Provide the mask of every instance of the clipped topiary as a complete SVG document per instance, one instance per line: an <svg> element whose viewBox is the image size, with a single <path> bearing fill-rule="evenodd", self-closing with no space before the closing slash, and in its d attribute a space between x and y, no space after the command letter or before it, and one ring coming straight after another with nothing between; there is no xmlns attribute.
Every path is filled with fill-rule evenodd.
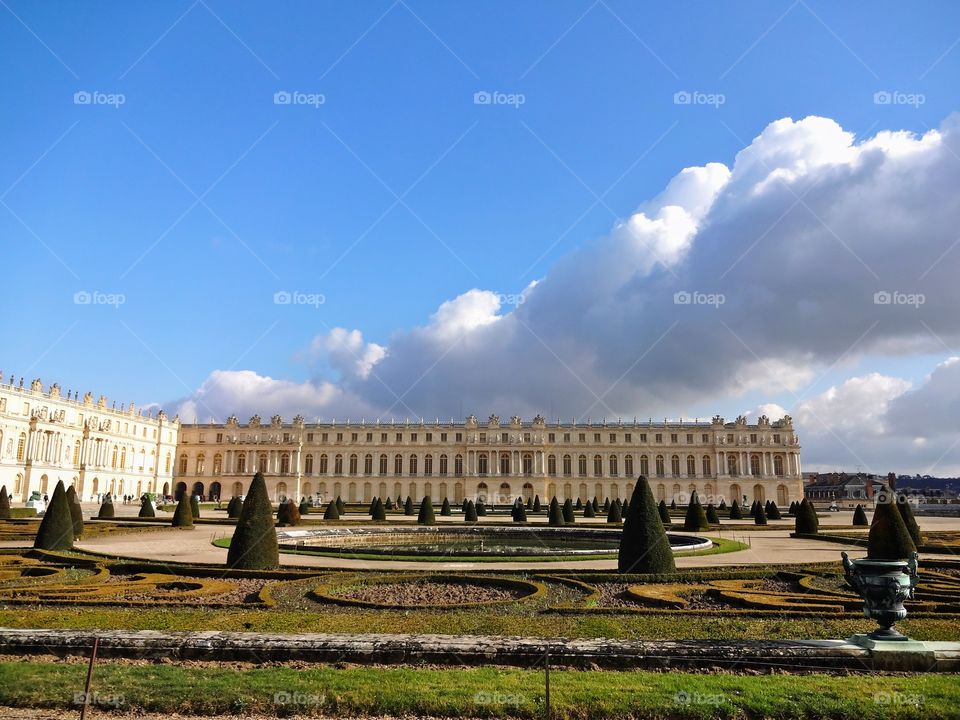
<svg viewBox="0 0 960 720"><path fill-rule="evenodd" d="M618 568L620 573L645 573L658 574L675 572L676 568L667 536L648 482L645 476L639 476L629 504L629 511L625 519L618 556Z"/></svg>
<svg viewBox="0 0 960 720"><path fill-rule="evenodd" d="M567 497L562 506L562 513L565 524L575 524L576 520L573 504L571 499Z"/></svg>
<svg viewBox="0 0 960 720"><path fill-rule="evenodd" d="M475 504L474 508L476 513L478 517L486 516L487 512L486 505L482 499L478 499Z"/></svg>
<svg viewBox="0 0 960 720"><path fill-rule="evenodd" d="M0 489L0 519L10 519L11 515L9 498L5 484Z"/></svg>
<svg viewBox="0 0 960 720"><path fill-rule="evenodd" d="M59 550L72 549L74 541L74 525L70 507L62 480L58 482L50 501L47 506L36 536L34 547L39 549L52 550Z"/></svg>
<svg viewBox="0 0 960 720"><path fill-rule="evenodd" d="M371 515L371 519L375 521L382 521L386 520L386 510L383 503L378 497L375 502Z"/></svg>
<svg viewBox="0 0 960 720"><path fill-rule="evenodd" d="M378 499L375 495L370 503L369 507L368 508L368 514L372 515L374 510L375 505Z"/></svg>
<svg viewBox="0 0 960 720"><path fill-rule="evenodd" d="M514 507L512 514L514 522L523 523L527 522L527 518L526 509L522 502L517 502Z"/></svg>
<svg viewBox="0 0 960 720"><path fill-rule="evenodd" d="M172 523L172 527L189 528L193 528L193 517L190 506L189 498L186 493L183 493L179 500L173 516Z"/></svg>
<svg viewBox="0 0 960 720"><path fill-rule="evenodd" d="M451 516L452 512L451 509L450 504L447 497L444 497L441 508L441 513L440 511L441 516Z"/></svg>
<svg viewBox="0 0 960 720"><path fill-rule="evenodd" d="M243 502L239 497L235 496L229 501L227 510L228 518L233 519L239 518Z"/></svg>
<svg viewBox="0 0 960 720"><path fill-rule="evenodd" d="M721 498L718 508L719 511L723 511L727 509L727 506L724 498Z"/></svg>
<svg viewBox="0 0 960 720"><path fill-rule="evenodd" d="M551 501L549 508L548 521L548 525L555 527L563 526L564 524L562 510L555 496Z"/></svg>
<svg viewBox="0 0 960 720"><path fill-rule="evenodd" d="M578 511L583 509L583 505L582 500L578 497L575 504L575 510L579 510Z"/></svg>
<svg viewBox="0 0 960 720"><path fill-rule="evenodd" d="M199 498L195 495L191 495L190 500L190 509L194 520L199 519L200 517Z"/></svg>
<svg viewBox="0 0 960 720"><path fill-rule="evenodd" d="M298 507L298 511L301 517L305 516L309 514L309 505L305 498L302 499Z"/></svg>
<svg viewBox="0 0 960 720"><path fill-rule="evenodd" d="M385 503L384 504L385 510L392 510L396 507L392 498L388 497Z"/></svg>
<svg viewBox="0 0 960 720"><path fill-rule="evenodd" d="M102 519L113 519L115 516L115 512L112 500L112 496L110 494L106 494L99 509L97 518Z"/></svg>
<svg viewBox="0 0 960 720"><path fill-rule="evenodd" d="M336 499L336 503L338 512L338 514L342 516L345 512L345 505L340 495L338 495Z"/></svg>
<svg viewBox="0 0 960 720"><path fill-rule="evenodd" d="M66 495L71 514L74 530L74 539L80 539L83 534L83 522L82 509L75 489L72 484L66 491Z"/></svg>
<svg viewBox="0 0 960 720"><path fill-rule="evenodd" d="M764 505L758 503L754 517L755 525L767 525L767 517Z"/></svg>
<svg viewBox="0 0 960 720"><path fill-rule="evenodd" d="M729 515L729 519L734 520L741 520L743 517L741 509L738 500L734 499L730 507Z"/></svg>
<svg viewBox="0 0 960 720"><path fill-rule="evenodd" d="M687 508L683 528L688 531L695 531L709 528L709 524L704 510L699 500L698 494L694 491L691 496L690 502Z"/></svg>
<svg viewBox="0 0 960 720"><path fill-rule="evenodd" d="M609 512L610 506L610 502L609 497L606 497L603 503L603 511L605 512Z"/></svg>
<svg viewBox="0 0 960 720"><path fill-rule="evenodd" d="M855 509L853 514L852 525L861 527L870 525L864 509L862 505L858 504Z"/></svg>
<svg viewBox="0 0 960 720"><path fill-rule="evenodd" d="M584 505L583 516L585 518L595 518L596 514L594 510L592 502L588 502Z"/></svg>
<svg viewBox="0 0 960 720"><path fill-rule="evenodd" d="M533 506L533 499L532 497L528 497L526 501L526 509L528 510L532 510Z"/></svg>
<svg viewBox="0 0 960 720"><path fill-rule="evenodd" d="M337 504L335 500L331 500L328 504L325 510L323 520L340 520L340 513L338 509Z"/></svg>
<svg viewBox="0 0 960 720"><path fill-rule="evenodd" d="M414 507L413 502L410 496L407 497L404 503L404 516L414 516Z"/></svg>
<svg viewBox="0 0 960 720"><path fill-rule="evenodd" d="M677 507L675 499L672 499L669 508L671 510L676 510Z"/></svg>
<svg viewBox="0 0 960 720"><path fill-rule="evenodd" d="M788 516L795 516L797 511L798 505L799 503L795 500L791 502L788 511Z"/></svg>
<svg viewBox="0 0 960 720"><path fill-rule="evenodd" d="M658 513L663 524L666 525L670 525L672 521L669 511L666 504L664 500L661 500L658 505Z"/></svg>
<svg viewBox="0 0 960 720"><path fill-rule="evenodd" d="M812 504L805 497L800 503L795 518L795 533L800 534L818 534L819 522L816 511Z"/></svg>
<svg viewBox="0 0 960 720"><path fill-rule="evenodd" d="M868 551L867 558L875 560L904 560L910 558L916 548L897 505L896 495L892 493L884 493L878 497L868 537Z"/></svg>
<svg viewBox="0 0 960 720"><path fill-rule="evenodd" d="M770 501L770 506L766 513L768 518L771 520L779 520L783 518L775 501Z"/></svg>
<svg viewBox="0 0 960 720"><path fill-rule="evenodd" d="M595 496L592 501L592 506L595 513L599 512L600 506L599 502L597 497Z"/></svg>
<svg viewBox="0 0 960 720"><path fill-rule="evenodd" d="M271 503L269 499L263 475L258 472L254 477L244 502L228 552L227 565L232 568L251 569L271 569L279 567L279 558L278 545ZM289 501L289 507L294 508L293 503Z"/></svg>
<svg viewBox="0 0 960 720"><path fill-rule="evenodd" d="M146 518L156 517L155 509L150 497L148 495L144 495L141 499L141 506L137 517Z"/></svg>
<svg viewBox="0 0 960 720"><path fill-rule="evenodd" d="M466 503L466 508L464 512L464 522L478 522L478 516L476 510L476 506L472 500L468 500Z"/></svg>
<svg viewBox="0 0 960 720"><path fill-rule="evenodd" d="M421 525L432 525L436 523L435 514L431 499L429 496L425 496L421 502L417 519L417 523Z"/></svg>
<svg viewBox="0 0 960 720"><path fill-rule="evenodd" d="M461 510L462 513L465 513L467 508L468 503L468 499L464 499L462 503Z"/></svg>
<svg viewBox="0 0 960 720"><path fill-rule="evenodd" d="M621 506L615 502L611 504L607 514L607 522L619 524L622 521Z"/></svg>
<svg viewBox="0 0 960 720"><path fill-rule="evenodd" d="M533 512L537 513L542 512L542 506L538 495L535 495L533 502Z"/></svg>
<svg viewBox="0 0 960 720"><path fill-rule="evenodd" d="M621 503L621 516L625 516L629 508L629 500L626 500Z"/></svg>
<svg viewBox="0 0 960 720"><path fill-rule="evenodd" d="M718 514L717 509L712 503L707 506L706 510L706 514L707 522L712 525L720 524L720 520Z"/></svg>
<svg viewBox="0 0 960 720"><path fill-rule="evenodd" d="M294 526L300 523L300 516L298 507L293 503L292 499L288 498L280 503L277 510L277 525L286 526Z"/></svg>
<svg viewBox="0 0 960 720"><path fill-rule="evenodd" d="M923 538L918 524L913 514L912 509L905 495L897 494L897 508L915 546L918 548L923 544Z"/></svg>

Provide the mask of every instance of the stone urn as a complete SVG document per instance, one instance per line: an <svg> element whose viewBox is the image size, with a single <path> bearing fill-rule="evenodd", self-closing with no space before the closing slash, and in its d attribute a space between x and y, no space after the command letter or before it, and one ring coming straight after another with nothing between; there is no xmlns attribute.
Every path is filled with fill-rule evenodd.
<svg viewBox="0 0 960 720"><path fill-rule="evenodd" d="M908 560L887 560L864 558L851 561L846 552L842 552L846 583L864 599L864 616L876 620L880 627L868 635L871 640L880 641L898 641L909 639L892 627L894 624L908 615L903 602L914 597L914 589L917 584L917 555L915 551Z"/></svg>

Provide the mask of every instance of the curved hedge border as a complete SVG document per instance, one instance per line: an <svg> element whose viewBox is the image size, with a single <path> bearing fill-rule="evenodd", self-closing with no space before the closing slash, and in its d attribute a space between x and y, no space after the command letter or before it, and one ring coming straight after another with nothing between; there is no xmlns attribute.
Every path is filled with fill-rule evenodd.
<svg viewBox="0 0 960 720"><path fill-rule="evenodd" d="M363 585L383 585L421 581L452 584L473 585L519 590L526 593L515 598L452 604L436 604L424 603L413 605L374 602L348 598L335 594L336 590L359 584L356 577L350 582L330 583L318 586L307 593L307 597L317 601L355 607L402 610L440 609L444 610L502 605L526 601L544 596L548 590L543 583L506 577L486 576L469 576L446 574L409 574L407 575L396 575L368 580L364 577Z"/></svg>

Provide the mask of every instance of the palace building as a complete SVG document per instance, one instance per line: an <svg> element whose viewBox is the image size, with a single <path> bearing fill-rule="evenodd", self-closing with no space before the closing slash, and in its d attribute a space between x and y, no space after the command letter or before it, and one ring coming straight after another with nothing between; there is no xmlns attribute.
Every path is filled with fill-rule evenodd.
<svg viewBox="0 0 960 720"><path fill-rule="evenodd" d="M656 498L684 504L695 489L703 502L775 500L780 507L803 498L799 441L789 416L773 421L763 415L751 424L742 416L730 423L718 416L707 422L548 422L540 415L527 422L516 416L503 424L495 414L482 423L473 414L461 422L307 422L299 415L289 422L276 415L266 424L256 415L243 425L233 415L224 424L182 424L173 479L175 492L225 498L246 493L254 472L263 472L273 500L309 498L322 502L341 496L345 502L369 502L375 496L444 499L458 504L467 498L502 504L539 495L541 500L627 498L632 493L636 476L646 475Z"/></svg>
<svg viewBox="0 0 960 720"><path fill-rule="evenodd" d="M90 501L102 494L137 496L170 488L179 430L179 419L169 420L163 411L145 414L132 404L125 408L107 407L106 398L102 395L95 401L89 392L82 396L69 390L65 396L56 382L46 389L38 378L25 387L22 378L16 386L12 375L7 383L0 382L0 485L5 485L13 503L27 502L33 492L51 496L58 481L74 486L83 501Z"/></svg>

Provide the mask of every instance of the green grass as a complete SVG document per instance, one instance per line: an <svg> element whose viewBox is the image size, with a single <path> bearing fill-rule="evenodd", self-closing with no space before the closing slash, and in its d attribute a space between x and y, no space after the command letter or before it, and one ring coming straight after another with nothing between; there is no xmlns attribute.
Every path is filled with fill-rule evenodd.
<svg viewBox="0 0 960 720"><path fill-rule="evenodd" d="M299 669L279 667L240 669L228 668L106 664L95 667L92 695L123 710L194 714L245 712L284 716L307 713L327 713L331 715L386 714L395 716L490 717L536 718L544 715L543 672L527 670L491 668L459 669L429 669L352 667L341 669L322 667ZM754 717L801 718L960 718L960 684L955 676L929 675L910 676L748 675L638 672L556 671L550 672L552 717L576 720L615 717L674 718L731 718ZM86 668L83 663L0 663L0 705L19 707L75 708L74 695L82 690Z"/></svg>

